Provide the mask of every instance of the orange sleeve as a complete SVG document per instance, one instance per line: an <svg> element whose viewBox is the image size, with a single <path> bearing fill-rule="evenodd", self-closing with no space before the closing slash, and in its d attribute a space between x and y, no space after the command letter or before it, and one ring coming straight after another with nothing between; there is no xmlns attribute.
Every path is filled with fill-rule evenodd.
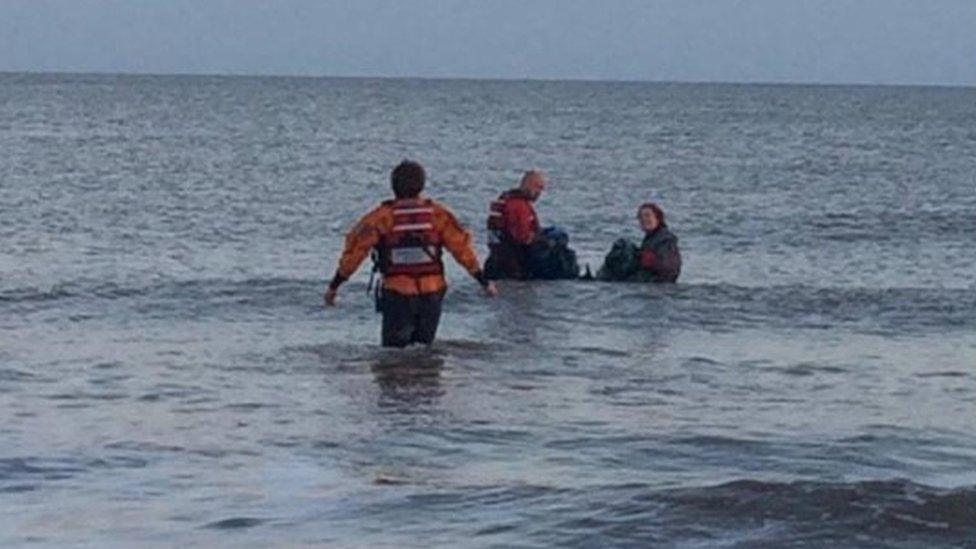
<svg viewBox="0 0 976 549"><path fill-rule="evenodd" d="M444 247L449 251L459 264L463 267L474 277L480 270L480 263L472 245L472 234L465 229L450 210L439 204L436 210L437 230L441 237Z"/></svg>
<svg viewBox="0 0 976 549"><path fill-rule="evenodd" d="M352 276L379 241L382 233L393 223L388 208L380 206L361 218L346 236L344 250L340 259L337 273L346 279Z"/></svg>

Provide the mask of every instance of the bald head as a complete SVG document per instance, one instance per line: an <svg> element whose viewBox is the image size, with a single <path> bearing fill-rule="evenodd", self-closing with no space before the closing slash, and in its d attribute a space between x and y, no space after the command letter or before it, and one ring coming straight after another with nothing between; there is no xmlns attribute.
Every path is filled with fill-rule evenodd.
<svg viewBox="0 0 976 549"><path fill-rule="evenodd" d="M548 181L545 173L539 170L528 170L523 176L520 183L520 189L534 201L540 196L545 189Z"/></svg>

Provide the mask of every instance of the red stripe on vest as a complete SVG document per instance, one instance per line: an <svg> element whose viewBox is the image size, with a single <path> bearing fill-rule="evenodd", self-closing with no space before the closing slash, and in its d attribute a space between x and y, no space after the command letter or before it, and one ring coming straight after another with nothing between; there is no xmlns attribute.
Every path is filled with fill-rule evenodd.
<svg viewBox="0 0 976 549"><path fill-rule="evenodd" d="M421 276L442 274L444 269L441 261L442 245L440 237L434 229L433 222L434 207L431 200L396 200L386 203L391 208L394 218L394 224L390 232L383 235L379 246L381 271L388 276L394 275Z"/></svg>

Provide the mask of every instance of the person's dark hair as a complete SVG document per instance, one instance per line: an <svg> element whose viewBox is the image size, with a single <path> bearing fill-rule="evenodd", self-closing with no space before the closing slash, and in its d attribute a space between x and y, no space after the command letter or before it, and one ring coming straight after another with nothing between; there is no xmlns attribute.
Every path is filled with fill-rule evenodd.
<svg viewBox="0 0 976 549"><path fill-rule="evenodd" d="M397 198L413 198L419 195L424 188L426 176L423 168L419 163L409 160L404 160L391 171L391 182L394 193Z"/></svg>
<svg viewBox="0 0 976 549"><path fill-rule="evenodd" d="M654 213L657 219L660 226L665 226L665 215L663 211L659 205L655 203L651 202L647 202L642 204L639 208L637 214L639 218L640 212L645 209L651 209Z"/></svg>

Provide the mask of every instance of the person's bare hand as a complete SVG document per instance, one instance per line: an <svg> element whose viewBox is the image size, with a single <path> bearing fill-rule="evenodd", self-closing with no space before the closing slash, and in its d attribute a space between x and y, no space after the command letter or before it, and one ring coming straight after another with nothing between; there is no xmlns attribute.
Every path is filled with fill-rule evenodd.
<svg viewBox="0 0 976 549"><path fill-rule="evenodd" d="M330 307L334 307L336 304L337 293L337 289L330 288L325 292L324 297L325 306Z"/></svg>
<svg viewBox="0 0 976 549"><path fill-rule="evenodd" d="M496 285L494 281L490 281L484 288L485 295L492 298L496 297L498 294L498 290Z"/></svg>

